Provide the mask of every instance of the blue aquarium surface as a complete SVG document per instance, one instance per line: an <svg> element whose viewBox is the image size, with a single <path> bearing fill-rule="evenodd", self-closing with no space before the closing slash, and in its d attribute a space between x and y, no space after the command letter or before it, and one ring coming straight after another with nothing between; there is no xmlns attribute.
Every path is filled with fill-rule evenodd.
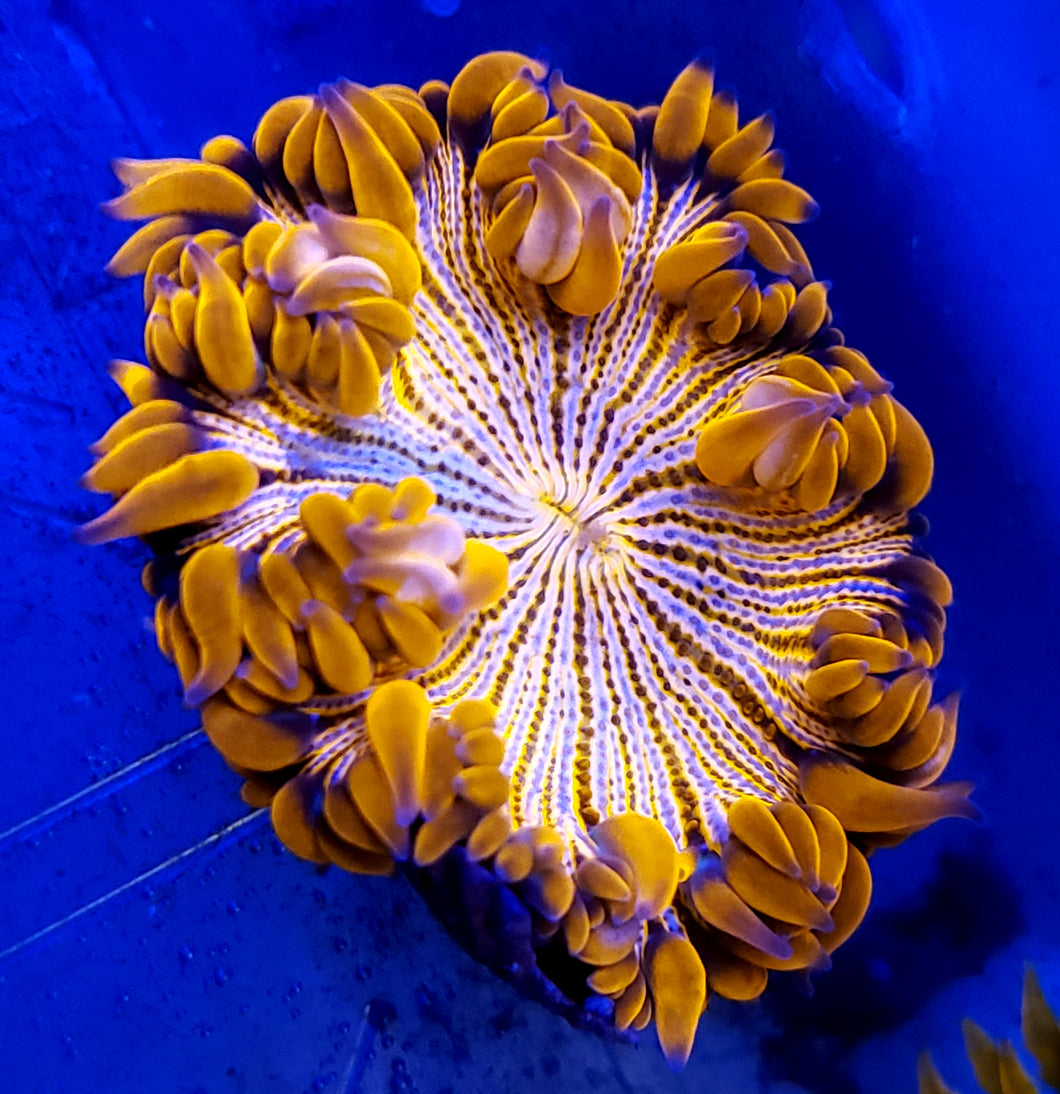
<svg viewBox="0 0 1060 1094"><path fill-rule="evenodd" d="M1060 7L1052 0L756 0L723 5L627 0L595 4L469 0L187 0L183 4L0 1L2 346L2 637L11 692L0 714L7 791L0 796L0 1088L20 1094L179 1092L183 1094L514 1094L570 1091L723 1094L887 1094L916 1090L917 1059L926 1048L955 1090L975 1088L961 1033L962 1017L1020 1045L1020 990L1025 962L1034 963L1045 994L1060 1009L1060 714L1060 548ZM479 963L454 940L405 878L364 876L300 860L276 839L263 798L241 799L240 780L213 748L155 640L154 605L139 583L149 549L136 537L88 547L73 534L106 506L80 485L94 443L128 407L105 367L111 359L144 360L141 280L111 278L103 270L130 230L98 208L121 192L111 160L197 156L207 138L228 133L247 141L271 104L345 76L367 86L450 81L474 55L504 48L539 59L575 86L637 107L661 101L675 76L696 56L715 60L718 85L738 93L741 121L772 110L789 176L822 207L799 232L839 326L921 422L934 447L934 484L918 510L931 526L925 545L955 586L934 694L960 693L960 731L946 780L971 781L980 820L945 819L897 846L872 851L873 900L862 925L820 976L772 975L764 995L749 1004L711 997L686 1067L671 1071L651 1029L626 1037L555 1013Z"/></svg>

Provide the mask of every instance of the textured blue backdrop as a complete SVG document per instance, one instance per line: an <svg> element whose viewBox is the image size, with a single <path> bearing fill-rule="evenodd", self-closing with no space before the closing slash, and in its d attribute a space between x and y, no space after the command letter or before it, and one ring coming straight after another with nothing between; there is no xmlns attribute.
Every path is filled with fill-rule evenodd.
<svg viewBox="0 0 1060 1094"><path fill-rule="evenodd" d="M1060 284L1060 11L1052 0L997 6L981 0L754 0L726 6L614 0L596 5L438 0L252 0L119 3L0 1L0 255L6 283L1 312L0 629L8 682L0 722L5 759L0 811L0 1071L12 1091L340 1092L612 1091L887 1092L912 1089L916 1052L929 1043L953 1084L972 1086L959 1051L958 1017L969 1012L996 1035L1016 1036L1021 960L1037 961L1047 994L1060 1001L1060 864L1057 851L1058 515L1060 390L1056 285ZM808 1001L783 984L750 1009L713 1004L687 1071L671 1076L650 1039L637 1049L575 1032L466 959L404 886L316 871L281 851L260 818L247 820L234 780L203 740L149 634L137 543L88 550L70 543L70 529L95 511L77 485L88 445L120 410L103 368L108 357L138 355L141 319L136 287L109 283L100 270L124 232L95 211L116 190L106 167L111 156L189 155L218 131L248 136L266 105L343 74L368 84L451 77L470 55L489 48L515 48L550 59L575 84L633 102L656 101L691 55L710 49L746 112L774 108L792 176L824 206L804 237L818 273L831 279L838 323L896 385L935 442L938 477L924 508L933 525L929 545L957 585L942 681L965 692L954 776L975 779L986 824L947 823L874 861L878 897L865 925Z"/></svg>

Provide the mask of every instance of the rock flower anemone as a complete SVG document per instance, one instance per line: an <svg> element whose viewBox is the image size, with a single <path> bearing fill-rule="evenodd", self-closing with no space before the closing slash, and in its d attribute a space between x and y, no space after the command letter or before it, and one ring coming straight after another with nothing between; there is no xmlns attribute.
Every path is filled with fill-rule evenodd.
<svg viewBox="0 0 1060 1094"><path fill-rule="evenodd" d="M123 193L104 207L113 217L144 222L109 263L115 276L144 275L146 364L113 362L111 373L133 406L95 445L85 485L115 502L80 530L85 543L141 536L154 553L144 572L159 646L253 806L268 806L277 836L299 857L367 874L405 873L474 955L568 1013L607 1017L620 1031L653 1025L670 1064L685 1062L709 994L754 999L773 970L820 971L864 916L872 885L865 854L946 816L971 816L967 785L937 785L955 743L956 701L932 695L951 588L943 572L917 549L914 508L930 487L933 457L925 434L885 381L832 324L826 292L791 227L816 214L811 196L786 180L770 114L744 122L703 61L687 66L658 106L635 109L568 85L560 73L515 52L477 56L448 84L367 87L343 80L270 107L248 146L230 135L209 139L198 158L115 162Z"/></svg>

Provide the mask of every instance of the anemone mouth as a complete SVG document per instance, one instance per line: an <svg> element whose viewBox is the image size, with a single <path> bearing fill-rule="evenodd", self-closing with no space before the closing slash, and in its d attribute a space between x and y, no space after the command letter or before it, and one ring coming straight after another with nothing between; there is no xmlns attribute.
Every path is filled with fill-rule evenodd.
<svg viewBox="0 0 1060 1094"><path fill-rule="evenodd" d="M699 62L682 72L660 107L638 111L582 92L517 53L477 57L449 85L367 88L345 81L273 106L260 122L252 147L215 137L196 161L118 161L125 192L108 205L114 215L147 221L111 261L115 274L145 273L147 366L117 362L113 373L134 406L99 442L86 486L115 496L114 506L81 531L89 543L138 534L155 547L144 585L156 599L156 631L212 741L243 778L246 801L269 806L277 834L297 855L364 873L408 872L471 952L557 1003L610 1014L619 1030L654 1023L669 1061L685 1061L709 991L744 1000L762 992L769 970L819 970L862 918L872 886L863 852L948 815L972 815L965 786L935 786L954 744L956 703L931 699L950 589L942 572L915 548L909 513L931 483L931 447L887 384L832 326L826 291L789 226L815 214L813 199L784 179L769 115L739 125L736 106Z"/></svg>

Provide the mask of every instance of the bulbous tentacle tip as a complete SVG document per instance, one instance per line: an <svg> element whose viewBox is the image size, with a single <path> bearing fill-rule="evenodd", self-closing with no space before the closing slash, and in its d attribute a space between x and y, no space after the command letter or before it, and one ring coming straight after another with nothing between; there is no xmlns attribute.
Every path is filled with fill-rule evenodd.
<svg viewBox="0 0 1060 1094"><path fill-rule="evenodd" d="M173 401L187 407L194 405L195 399L185 386L157 373L150 368L137 362L115 358L109 362L107 368L108 374L134 408L145 402L162 399Z"/></svg>
<svg viewBox="0 0 1060 1094"><path fill-rule="evenodd" d="M682 1071L690 1057L700 1016L707 1005L708 991L706 971L696 949L685 936L664 929L651 931L646 943L643 962L652 1004L652 1013L660 1046L671 1071Z"/></svg>
<svg viewBox="0 0 1060 1094"><path fill-rule="evenodd" d="M491 113L498 96L525 69L532 79L539 82L545 79L548 69L546 64L514 51L496 51L478 56L462 68L452 82L447 96L448 126L449 137L467 153L474 156L491 134Z"/></svg>
<svg viewBox="0 0 1060 1094"><path fill-rule="evenodd" d="M730 487L756 486L770 493L793 489L807 508L829 503L835 490L838 463L833 451L837 439L827 424L843 403L837 392L816 390L791 377L763 377L752 382L737 407L707 422L697 440L696 463L706 479L719 485ZM827 459L821 462L821 451Z"/></svg>
<svg viewBox="0 0 1060 1094"><path fill-rule="evenodd" d="M631 874L632 905L620 914L620 919L633 918L647 920L659 916L672 901L678 878L679 863L673 839L657 819L637 813L626 813L611 817L592 828L590 835L605 856L605 860L624 865Z"/></svg>
<svg viewBox="0 0 1060 1094"><path fill-rule="evenodd" d="M94 545L132 536L144 536L161 530L206 521L243 503L259 485L258 469L240 453L218 450L185 455L169 466L148 475L120 497L108 511L75 530L74 537L79 543Z"/></svg>
<svg viewBox="0 0 1060 1094"><path fill-rule="evenodd" d="M117 168L121 180L130 179L125 193L100 205L103 212L117 219L128 220L143 220L172 215L186 215L246 221L256 220L260 211L259 197L248 183L228 168L214 164L195 161L162 161L137 174L134 182L127 172Z"/></svg>
<svg viewBox="0 0 1060 1094"><path fill-rule="evenodd" d="M342 85L324 85L320 91L320 100L337 137L337 146L344 157L349 189L354 207L359 215L382 220L395 226L409 240L415 240L418 212L409 176L414 177L422 168L422 154L411 130L398 118L395 125L386 124L392 119L376 114L377 103L365 88L366 98ZM336 163L336 178L342 180L341 163Z"/></svg>
<svg viewBox="0 0 1060 1094"><path fill-rule="evenodd" d="M779 178L758 178L739 184L723 201L724 208L753 213L765 219L786 224L800 224L809 222L816 218L820 211L820 207L805 190L785 179Z"/></svg>
<svg viewBox="0 0 1060 1094"><path fill-rule="evenodd" d="M553 68L548 81L548 95L557 110L561 110L572 102L594 123L599 127L612 145L630 159L636 158L637 148L637 136L631 117L632 111L623 108L621 104L611 102L601 97L566 84L560 71Z"/></svg>
<svg viewBox="0 0 1060 1094"><path fill-rule="evenodd" d="M829 955L853 933L865 914L871 893L871 876L864 858L849 842L838 817L825 807L787 802L771 804L743 796L729 807L730 833L719 855L705 854L679 891L695 927L690 935L705 959L711 984L720 994L739 999L752 998L765 988L765 969L801 973L822 971L829 966Z"/></svg>
<svg viewBox="0 0 1060 1094"><path fill-rule="evenodd" d="M199 296L194 315L194 344L203 369L210 382L220 390L235 396L250 394L259 387L264 377L264 366L258 353L243 296L238 285L199 242L191 240L184 250L198 283Z"/></svg>
<svg viewBox="0 0 1060 1094"><path fill-rule="evenodd" d="M381 685L373 692L366 705L365 716L369 740L393 790L396 823L407 827L423 809L426 777L427 747L427 732L431 708L425 692L414 682L397 680Z"/></svg>
<svg viewBox="0 0 1060 1094"><path fill-rule="evenodd" d="M299 773L279 789L271 801L270 814L273 829L280 840L291 852L301 858L322 865L328 862L316 830L323 802L319 774L307 769Z"/></svg>
<svg viewBox="0 0 1060 1094"><path fill-rule="evenodd" d="M262 202L266 201L264 176L260 165L252 152L243 141L231 135L223 134L207 140L200 149L200 157L203 162L213 164L226 169L245 180Z"/></svg>
<svg viewBox="0 0 1060 1094"><path fill-rule="evenodd" d="M108 451L102 452L93 466L79 481L83 489L120 495L125 493L150 474L167 467L181 457L199 451L204 443L204 433L194 425L183 421L159 421L155 424L146 425L117 443ZM164 405L180 406L157 400Z"/></svg>
<svg viewBox="0 0 1060 1094"><path fill-rule="evenodd" d="M612 197L602 194L593 204L585 221L583 238L577 257L568 275L556 283L548 286L548 292L554 303L572 315L591 316L603 310L615 297L619 291L622 269L622 256L612 226Z"/></svg>
<svg viewBox="0 0 1060 1094"><path fill-rule="evenodd" d="M709 122L714 84L714 65L707 57L701 57L692 61L678 76L664 97L653 125L651 165L660 188L664 193L675 187L681 180L689 175L704 140Z"/></svg>
<svg viewBox="0 0 1060 1094"><path fill-rule="evenodd" d="M198 668L185 687L185 701L188 706L198 706L225 686L234 675L241 661L243 642L239 586L240 574L240 558L235 549L222 543L215 543L202 548L189 559L180 573L180 604L184 620L198 650Z"/></svg>
<svg viewBox="0 0 1060 1094"><path fill-rule="evenodd" d="M305 757L312 745L312 726L310 720L300 713L279 711L256 715L239 708L222 696L206 700L200 709L204 730L212 743L230 765L260 773L275 772L292 767Z"/></svg>
<svg viewBox="0 0 1060 1094"><path fill-rule="evenodd" d="M913 832L939 820L951 817L977 821L981 819L980 809L967 798L974 787L968 782L958 782L921 788L887 782L871 775L843 759L823 752L810 751L799 760L799 787L808 802L821 805L833 812L847 831L863 833Z"/></svg>

